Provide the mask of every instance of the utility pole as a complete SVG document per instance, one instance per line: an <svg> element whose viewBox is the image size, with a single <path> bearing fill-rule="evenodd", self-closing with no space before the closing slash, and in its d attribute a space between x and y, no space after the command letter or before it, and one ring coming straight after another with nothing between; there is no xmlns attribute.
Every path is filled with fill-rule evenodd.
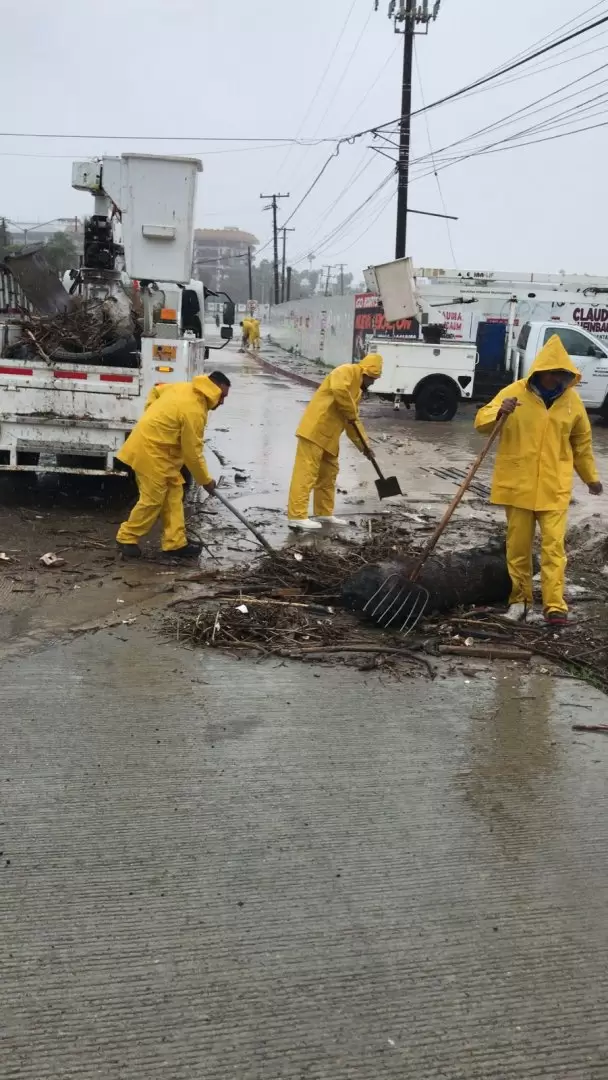
<svg viewBox="0 0 608 1080"><path fill-rule="evenodd" d="M288 265L287 269L286 286L286 302L289 302L291 297L291 287L292 271L292 267Z"/></svg>
<svg viewBox="0 0 608 1080"><path fill-rule="evenodd" d="M278 231L282 232L282 258L281 281L281 302L285 302L286 270L286 236L287 232L292 232L296 229L289 229L284 226Z"/></svg>
<svg viewBox="0 0 608 1080"><path fill-rule="evenodd" d="M388 15L393 21L395 33L403 34L403 57L400 118L399 127L399 153L397 165L398 185L395 254L396 259L405 257L406 253L410 148L413 52L416 23L424 27L423 34L428 34L428 24L437 18L441 0L421 0L389 0Z"/></svg>
<svg viewBox="0 0 608 1080"><path fill-rule="evenodd" d="M273 214L273 252L274 302L276 306L280 303L279 284L279 270L278 247L277 208L277 200L283 198L288 198L289 194L274 193L270 195L260 195L261 199L271 199L271 204L263 209L271 209Z"/></svg>
<svg viewBox="0 0 608 1080"><path fill-rule="evenodd" d="M328 265L323 268L327 270L326 282L324 292L325 297L329 296L329 291L330 277L333 267L332 265Z"/></svg>
<svg viewBox="0 0 608 1080"><path fill-rule="evenodd" d="M339 271L339 279L340 295L344 297L344 268L346 264L342 263L343 264L336 264Z"/></svg>
<svg viewBox="0 0 608 1080"><path fill-rule="evenodd" d="M248 246L247 250L248 272L248 282L249 300L253 301L252 267L252 255L251 246Z"/></svg>

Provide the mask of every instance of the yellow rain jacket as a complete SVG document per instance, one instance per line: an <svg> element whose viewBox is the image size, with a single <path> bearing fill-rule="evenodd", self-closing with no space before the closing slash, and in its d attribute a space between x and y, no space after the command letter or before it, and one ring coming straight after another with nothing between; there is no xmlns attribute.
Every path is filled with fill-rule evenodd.
<svg viewBox="0 0 608 1080"><path fill-rule="evenodd" d="M367 444L367 436L360 422L358 406L362 393L362 380L364 375L379 377L382 371L382 357L378 354L370 354L357 363L349 363L338 366L325 378L313 396L304 413L296 434L320 447L330 455L338 456L340 437L345 430L352 442L361 450L361 442L350 422L354 420L358 422Z"/></svg>
<svg viewBox="0 0 608 1080"><path fill-rule="evenodd" d="M117 456L123 462L128 465L138 474L156 479L166 478L181 483L181 469L185 465L199 485L204 486L212 480L203 453L203 436L208 417L208 412L218 404L222 391L207 375L198 375L190 382L160 384L150 392L143 415L127 439Z"/></svg>
<svg viewBox="0 0 608 1080"><path fill-rule="evenodd" d="M506 420L499 439L491 493L491 503L540 512L566 510L570 504L574 469L586 485L599 481L592 449L591 427L584 405L574 387L582 378L559 338L554 334L539 352L527 376L503 389L489 404L479 409L475 421L475 428L482 433L491 433L500 407L505 398L517 398L520 404ZM534 373L558 369L573 373L573 383L548 408L529 382Z"/></svg>

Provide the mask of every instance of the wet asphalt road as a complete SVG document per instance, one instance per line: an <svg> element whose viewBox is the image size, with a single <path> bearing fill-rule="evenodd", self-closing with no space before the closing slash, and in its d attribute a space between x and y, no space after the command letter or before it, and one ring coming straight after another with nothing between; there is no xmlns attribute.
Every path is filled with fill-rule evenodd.
<svg viewBox="0 0 608 1080"><path fill-rule="evenodd" d="M572 722L606 722L605 697L575 682L498 666L476 675L404 680L336 668L253 662L189 651L165 640L152 621L66 639L71 609L69 592L27 612L28 629L42 624L45 634L34 642L14 636L0 671L0 1033L0 1074L4 1080L377 1080L529 1080L602 1080L606 1077L608 984L606 775L608 744L603 736L572 733ZM235 383L228 405L213 418L208 437L225 459L230 492L281 538L285 484L291 465L293 429L309 392L233 353L221 359ZM372 403L366 414L380 453L409 481L413 503L441 501L456 485L427 469L462 466L470 452L468 427L420 426ZM130 582L109 570L101 583L77 577L80 621L94 592L97 604L130 615L130 599L167 581L153 565L129 570ZM367 465L348 446L340 483L354 515L377 509ZM482 499L469 503L468 518L478 520Z"/></svg>

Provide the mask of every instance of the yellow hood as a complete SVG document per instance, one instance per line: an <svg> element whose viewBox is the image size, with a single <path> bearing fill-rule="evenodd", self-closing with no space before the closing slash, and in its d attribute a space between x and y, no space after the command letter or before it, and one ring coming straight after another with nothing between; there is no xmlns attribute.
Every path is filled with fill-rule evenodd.
<svg viewBox="0 0 608 1080"><path fill-rule="evenodd" d="M359 363L359 366L365 375L367 375L373 378L378 378L382 375L383 360L381 355L376 353L366 355Z"/></svg>
<svg viewBox="0 0 608 1080"><path fill-rule="evenodd" d="M219 401L222 392L220 387L215 383L206 375L200 375L193 378L192 383L194 390L204 396L209 402L212 408L216 406Z"/></svg>
<svg viewBox="0 0 608 1080"><path fill-rule="evenodd" d="M569 372L573 377L574 381L571 385L577 384L581 379L581 374L572 361L561 340L557 335L553 335L546 343L537 355L531 366L527 378L527 382L533 375L543 372L561 370Z"/></svg>

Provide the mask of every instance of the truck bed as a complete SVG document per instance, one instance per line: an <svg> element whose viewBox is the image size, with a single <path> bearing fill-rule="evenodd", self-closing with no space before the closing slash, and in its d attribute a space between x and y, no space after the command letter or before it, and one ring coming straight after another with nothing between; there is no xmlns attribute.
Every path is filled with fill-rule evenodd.
<svg viewBox="0 0 608 1080"><path fill-rule="evenodd" d="M93 472L114 472L114 457L141 413L140 374L139 369L45 362L41 359L24 361L0 358L0 470L29 469L39 471L39 455L54 454L56 459L55 471L61 467L61 458L90 460ZM82 464L63 468L62 471L82 471Z"/></svg>

